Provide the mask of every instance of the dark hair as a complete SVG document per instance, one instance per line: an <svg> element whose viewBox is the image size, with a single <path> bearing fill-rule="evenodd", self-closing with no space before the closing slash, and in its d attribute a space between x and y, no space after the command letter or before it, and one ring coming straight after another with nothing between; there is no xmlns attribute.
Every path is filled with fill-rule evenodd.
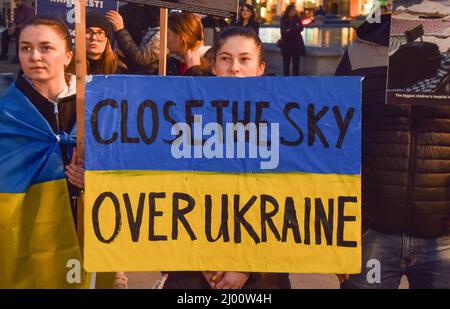
<svg viewBox="0 0 450 309"><path fill-rule="evenodd" d="M288 13L289 15L289 13L292 9L296 9L296 5L294 4L289 4L286 8L284 12L282 17L285 18L289 18Z"/></svg>
<svg viewBox="0 0 450 309"><path fill-rule="evenodd" d="M255 22L255 11L254 7L250 4L249 4L246 3L241 6L239 13L237 25L243 25L243 19L242 21L241 11L243 7L245 7L249 9L251 11L252 15L251 15L248 23L250 24Z"/></svg>
<svg viewBox="0 0 450 309"><path fill-rule="evenodd" d="M241 36L253 40L259 52L259 58L260 62L263 62L263 45L261 40L258 36L253 29L245 27L234 26L236 27L229 27L222 31L217 38L214 45L214 59L216 59L218 52L228 38L237 36Z"/></svg>
<svg viewBox="0 0 450 309"><path fill-rule="evenodd" d="M73 48L70 33L65 24L60 20L56 18L39 15L36 15L26 22L22 28L21 33L22 33L24 29L30 26L47 26L53 28L54 30L65 42L66 51L72 51ZM19 35L19 42L20 40L20 34Z"/></svg>

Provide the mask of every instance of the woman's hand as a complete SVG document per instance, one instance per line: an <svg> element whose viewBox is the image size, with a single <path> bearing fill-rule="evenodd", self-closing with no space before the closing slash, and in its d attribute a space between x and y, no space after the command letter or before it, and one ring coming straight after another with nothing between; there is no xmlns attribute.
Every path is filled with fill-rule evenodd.
<svg viewBox="0 0 450 309"><path fill-rule="evenodd" d="M71 163L66 166L66 171L65 173L67 178L70 183L77 187L81 189L84 189L84 160L80 159L77 159L76 151L74 151L74 153L72 157Z"/></svg>
<svg viewBox="0 0 450 309"><path fill-rule="evenodd" d="M225 272L221 280L218 280L215 285L215 289L241 289L245 284L249 278L250 274L251 273L243 272Z"/></svg>
<svg viewBox="0 0 450 309"><path fill-rule="evenodd" d="M349 275L347 274L336 274L337 277L340 283L341 284L345 282L345 281L349 279Z"/></svg>
<svg viewBox="0 0 450 309"><path fill-rule="evenodd" d="M212 289L215 289L216 287L216 283L222 279L223 278L224 272L222 271L203 271L202 273L205 279Z"/></svg>
<svg viewBox="0 0 450 309"><path fill-rule="evenodd" d="M124 22L122 17L118 12L111 10L107 12L105 16L109 23L110 22L111 23L114 31L116 32L120 30L124 29Z"/></svg>

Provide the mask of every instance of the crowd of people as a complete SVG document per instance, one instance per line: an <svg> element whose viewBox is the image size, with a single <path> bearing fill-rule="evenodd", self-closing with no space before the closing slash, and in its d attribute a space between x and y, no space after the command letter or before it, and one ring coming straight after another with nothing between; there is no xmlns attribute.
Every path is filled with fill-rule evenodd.
<svg viewBox="0 0 450 309"><path fill-rule="evenodd" d="M87 45L88 73L93 74L137 74L154 75L158 73L159 38L160 34L159 23L159 9L155 7L129 3L120 7L118 11L110 11L104 16L97 14L88 14L86 24L88 29L86 33ZM228 27L242 27L252 29L259 37L259 24L256 18L256 12L252 5L241 2L238 17L230 22L222 17L214 16L205 16L199 25L197 19L194 23L193 18L182 20L194 28L197 33L196 41L202 41L202 46L188 47L189 52L200 50L201 56L208 56L207 49L213 46L221 31ZM281 20L280 31L280 36L283 43L280 47L283 60L283 75L300 76L300 56L305 54L305 48L301 33L303 29L300 13L292 3L286 9ZM34 15L34 10L21 0L16 0L16 6L14 23L2 33L2 47L0 55L0 61L8 60L9 42L14 37L18 49L18 36L24 23ZM179 73L175 59L181 60L181 64L185 64L186 55L177 53L174 46L168 48L172 56L169 63L168 75L175 75ZM175 16L173 16L170 30L173 31L173 27L177 27L178 35L185 31L175 24ZM17 51L16 56L11 62L18 63ZM73 74L74 68L72 64L69 69ZM187 40L190 33L184 33ZM186 72L182 67L181 76ZM292 70L289 69L292 61ZM171 36L169 32L169 45Z"/></svg>
<svg viewBox="0 0 450 309"><path fill-rule="evenodd" d="M357 75L366 77L363 86L363 153L362 157L363 201L363 273L359 275L339 275L343 288L397 287L401 276L407 274L411 287L437 287L450 288L450 219L448 187L450 159L448 154L450 127L450 109L445 107L384 106L389 15L385 15L381 24L364 24L358 31L358 42L348 48L337 70L337 75ZM183 76L255 77L264 75L266 66L253 7L246 4L240 8L240 18L231 26L218 17L207 17L202 20L195 14L176 11L169 14L167 40L168 50L167 75ZM55 133L69 132L75 127L76 111L75 102L73 52L69 31L63 23L51 17L35 16L24 21L17 18L14 31L8 32L5 36L16 35L21 70L16 81L8 91L18 91L36 108ZM158 13L150 8L133 10L133 5L129 4L121 12L109 11L106 15L86 14L86 53L88 74L156 74L158 70L159 40ZM290 288L288 274L274 274L214 271L202 272L168 272L165 288ZM282 52L284 74L289 76L291 63L293 75L300 75L299 58L304 52L304 44L301 38L303 27L294 5L288 5L281 22ZM75 201L84 186L84 162L68 152L67 145L61 144L61 157L52 159L64 162L71 205L75 208ZM368 284L366 280L365 263L372 258L379 258L383 267L381 283ZM205 28L213 28L214 46L205 46ZM139 26L129 14L147 14L146 22ZM366 52L370 50L374 53L369 57L358 52L358 48ZM118 273L122 284L127 286L123 273ZM119 48L113 49L113 36ZM0 98L0 107L8 102Z"/></svg>

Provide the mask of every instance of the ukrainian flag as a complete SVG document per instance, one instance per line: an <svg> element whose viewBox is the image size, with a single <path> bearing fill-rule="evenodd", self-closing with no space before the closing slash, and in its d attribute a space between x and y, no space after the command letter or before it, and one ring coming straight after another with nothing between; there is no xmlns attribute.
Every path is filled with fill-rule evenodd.
<svg viewBox="0 0 450 309"><path fill-rule="evenodd" d="M82 261L70 205L59 142L69 143L70 138L56 136L48 123L14 83L0 99L0 288L81 288L87 275L82 271Z"/></svg>

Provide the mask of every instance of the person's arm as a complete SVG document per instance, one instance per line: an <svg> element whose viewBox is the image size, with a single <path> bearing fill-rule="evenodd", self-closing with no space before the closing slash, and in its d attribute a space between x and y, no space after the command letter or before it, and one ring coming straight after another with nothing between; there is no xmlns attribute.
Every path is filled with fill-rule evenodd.
<svg viewBox="0 0 450 309"><path fill-rule="evenodd" d="M339 62L334 75L337 76L347 76L351 74L352 69L347 49Z"/></svg>
<svg viewBox="0 0 450 309"><path fill-rule="evenodd" d="M216 285L216 283L222 279L224 274L224 272L222 271L203 271L202 274L204 278L209 285L212 289L215 289Z"/></svg>
<svg viewBox="0 0 450 309"><path fill-rule="evenodd" d="M126 28L124 28L116 33L116 38L118 43L118 47L125 57L125 61L128 66L134 67L138 66L139 67L145 68L153 63L158 61L159 57L159 33L156 33L152 39L145 44L141 46L137 46L134 41L131 35Z"/></svg>
<svg viewBox="0 0 450 309"><path fill-rule="evenodd" d="M287 19L283 18L281 19L280 28L280 33L283 40L286 40L288 36L289 31L290 31L288 27L288 23Z"/></svg>
<svg viewBox="0 0 450 309"><path fill-rule="evenodd" d="M281 33L283 40L288 41L292 41L295 37L299 35L302 29L300 31L300 25L287 18L284 18L281 23Z"/></svg>
<svg viewBox="0 0 450 309"><path fill-rule="evenodd" d="M225 272L221 280L217 281L215 285L215 289L239 289L243 288L243 287L248 280L250 276L250 273L246 272Z"/></svg>
<svg viewBox="0 0 450 309"><path fill-rule="evenodd" d="M107 20L111 23L116 34L119 49L124 55L126 64L130 67L139 67L146 68L151 64L158 61L159 57L159 33L156 33L153 38L149 40L146 44L139 46L136 45L131 35L124 26L123 20L121 15L115 11L109 11L106 15Z"/></svg>
<svg viewBox="0 0 450 309"><path fill-rule="evenodd" d="M300 35L303 30L304 29L300 18L296 18L296 22L291 25L291 34L292 36L296 36Z"/></svg>

